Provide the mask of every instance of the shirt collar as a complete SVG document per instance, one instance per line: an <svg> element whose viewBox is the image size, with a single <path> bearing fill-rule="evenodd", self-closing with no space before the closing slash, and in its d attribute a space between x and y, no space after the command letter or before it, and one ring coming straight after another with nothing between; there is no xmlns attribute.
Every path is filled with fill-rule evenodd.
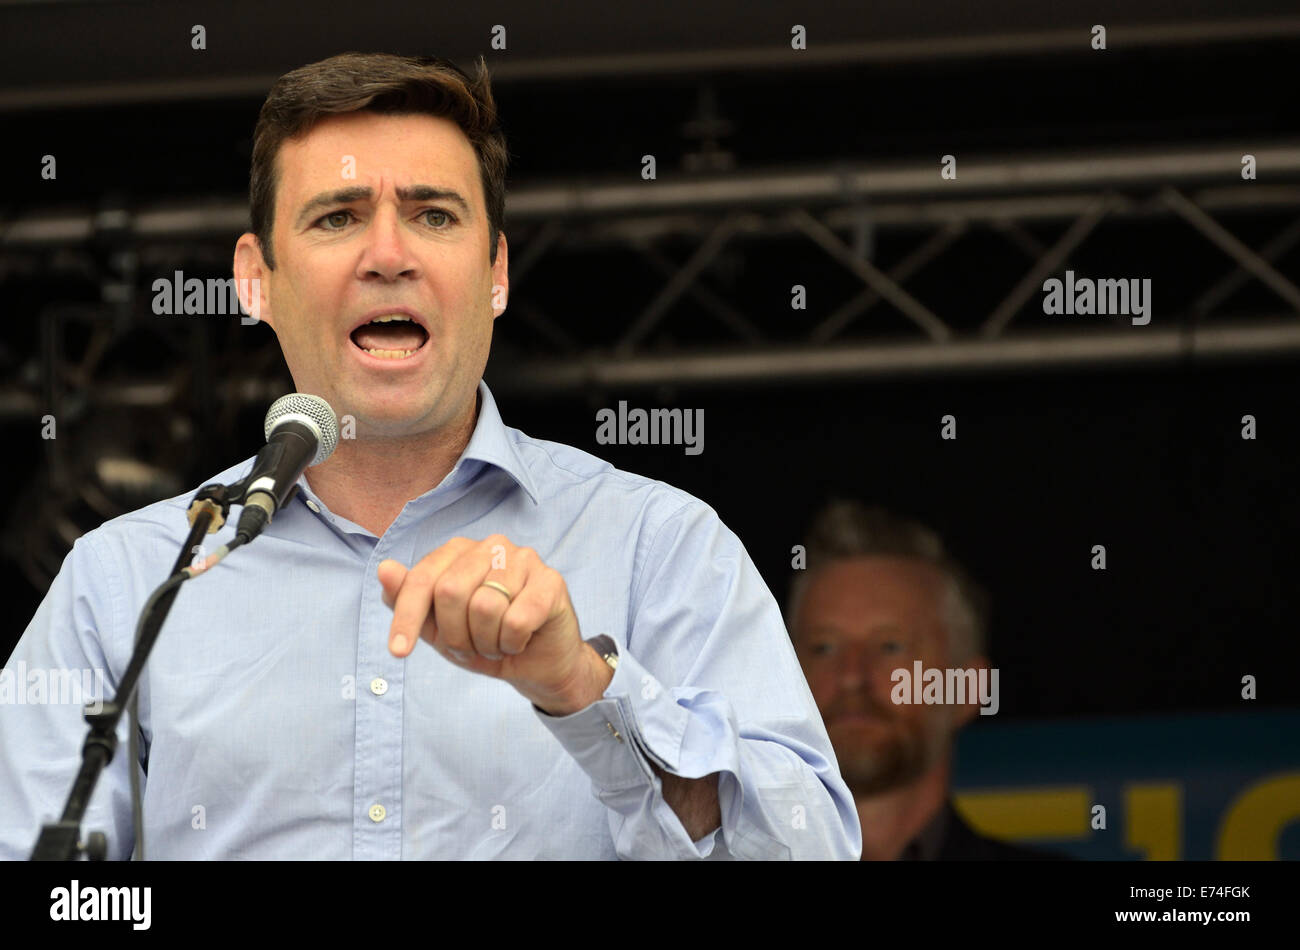
<svg viewBox="0 0 1300 950"><path fill-rule="evenodd" d="M506 472L521 488L535 505L539 504L537 490L530 471L519 454L516 440L512 436L513 431L505 426L493 397L485 381L480 380L478 391L480 402L477 422L473 433L456 467L468 458L496 466Z"/></svg>
<svg viewBox="0 0 1300 950"><path fill-rule="evenodd" d="M493 397L485 381L481 380L478 387L479 404L477 422L467 446L440 486L453 485L472 477L484 466L465 466L467 460L480 462L500 468L516 482L535 506L539 504L538 492L530 471L519 454L516 440L511 436L514 431L505 426ZM298 479L299 494L305 501L310 500L323 505L310 489L304 472Z"/></svg>

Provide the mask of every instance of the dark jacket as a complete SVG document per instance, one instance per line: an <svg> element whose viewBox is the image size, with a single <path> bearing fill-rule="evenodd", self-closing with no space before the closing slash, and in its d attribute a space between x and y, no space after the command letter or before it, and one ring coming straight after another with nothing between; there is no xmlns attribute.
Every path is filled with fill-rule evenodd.
<svg viewBox="0 0 1300 950"><path fill-rule="evenodd" d="M1005 842L982 835L969 826L956 811L950 799L945 799L944 807L935 818L903 851L900 860L969 860L996 861L1019 860L1070 860L1070 856L1055 852L1035 849Z"/></svg>

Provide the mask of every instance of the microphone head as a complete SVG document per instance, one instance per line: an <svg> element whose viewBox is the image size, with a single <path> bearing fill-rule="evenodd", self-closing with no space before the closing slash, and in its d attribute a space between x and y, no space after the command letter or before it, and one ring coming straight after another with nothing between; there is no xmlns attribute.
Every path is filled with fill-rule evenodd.
<svg viewBox="0 0 1300 950"><path fill-rule="evenodd" d="M337 446L339 435L339 428L335 413L325 400L315 395L292 393L281 397L274 402L266 414L264 425L264 433L268 442L277 427L289 421L298 422L314 432L317 438L317 452L309 466L321 463L331 455Z"/></svg>

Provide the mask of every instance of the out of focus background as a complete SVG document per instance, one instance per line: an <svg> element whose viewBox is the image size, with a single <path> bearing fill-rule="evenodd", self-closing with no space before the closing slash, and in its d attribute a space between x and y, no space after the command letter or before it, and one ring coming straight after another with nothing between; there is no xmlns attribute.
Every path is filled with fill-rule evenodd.
<svg viewBox="0 0 1300 950"><path fill-rule="evenodd" d="M681 487L711 504L736 533L783 605L800 541L818 507L834 495L886 506L930 524L993 597L992 658L1001 671L1001 709L961 734L955 783L964 814L985 831L1090 858L1300 858L1300 653L1296 646L1300 353L1300 13L1293 2L878 2L859 6L812 0L771 10L745 2L659 3L644 11L592 0L459 6L324 2L282 10L237 2L0 2L0 99L6 190L0 201L0 425L8 462L0 471L4 621L0 651L7 658L75 538L110 517L195 488L259 447L265 408L293 386L271 330L230 315L155 315L153 280L229 278L235 240L246 228L250 136L267 87L287 70L350 49L488 60L512 158L507 207L512 289L486 375L507 424ZM704 409L704 447L597 444L595 412L619 405ZM1151 280L1151 318L1044 314L1044 280L1074 277ZM1088 805L1107 803L1108 829L1091 828ZM56 156L57 178L42 178L44 156ZM656 179L642 179L644 156L655 156Z"/></svg>

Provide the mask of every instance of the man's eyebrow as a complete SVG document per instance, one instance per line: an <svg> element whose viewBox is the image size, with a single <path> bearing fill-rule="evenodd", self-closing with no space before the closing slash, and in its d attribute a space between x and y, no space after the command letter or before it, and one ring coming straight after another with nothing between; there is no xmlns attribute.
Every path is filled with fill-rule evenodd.
<svg viewBox="0 0 1300 950"><path fill-rule="evenodd" d="M830 624L819 623L808 627L803 631L807 636L822 635L830 635L835 636L842 635L843 631L839 628Z"/></svg>
<svg viewBox="0 0 1300 950"><path fill-rule="evenodd" d="M316 212L340 205L372 199L374 190L366 186L354 186L321 193L310 199L301 209L295 223L295 227L301 227ZM440 200L456 205L466 217L471 215L469 203L461 194L453 189L424 185L415 185L397 189L397 196L401 202Z"/></svg>
<svg viewBox="0 0 1300 950"><path fill-rule="evenodd" d="M843 636L849 635L846 630L836 625L827 623L818 623L808 627L804 632L810 636L816 635ZM901 625L893 622L886 622L873 626L868 632L868 636L883 635L892 635L907 634Z"/></svg>

